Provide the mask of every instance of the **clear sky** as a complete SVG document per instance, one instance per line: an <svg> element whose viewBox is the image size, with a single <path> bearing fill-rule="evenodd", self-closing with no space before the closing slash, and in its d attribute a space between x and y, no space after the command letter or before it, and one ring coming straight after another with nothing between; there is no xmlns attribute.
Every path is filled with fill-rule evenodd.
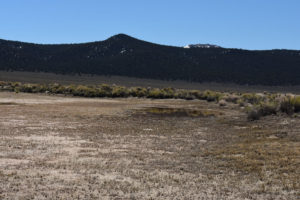
<svg viewBox="0 0 300 200"><path fill-rule="evenodd" d="M232 48L257 49L272 49L276 48L295 49L300 49L300 0L0 0L0 38L4 39L38 43L76 43L103 40L117 33L124 33L145 40L156 43L177 46L183 46L187 44L202 43L209 43Z"/></svg>

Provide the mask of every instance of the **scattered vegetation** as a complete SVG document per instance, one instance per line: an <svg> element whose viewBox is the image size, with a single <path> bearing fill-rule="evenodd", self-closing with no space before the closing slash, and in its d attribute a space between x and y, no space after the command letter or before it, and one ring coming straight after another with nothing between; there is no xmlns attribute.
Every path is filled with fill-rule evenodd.
<svg viewBox="0 0 300 200"><path fill-rule="evenodd" d="M142 98L165 99L173 98L178 99L192 100L196 99L201 100L205 100L209 102L216 102L221 106L225 106L229 103L236 104L241 107L244 107L248 115L248 120L257 120L264 116L270 115L274 115L278 113L284 113L291 115L300 111L300 96L297 96L289 94L255 93L235 93L217 92L208 90L204 91L194 90L189 90L170 88L157 88L131 87L129 88L121 86L104 84L98 85L63 85L55 83L56 84L32 84L16 82L6 82L0 81L0 91L36 93L60 94L85 97L103 97L118 98L135 97Z"/></svg>
<svg viewBox="0 0 300 200"><path fill-rule="evenodd" d="M299 173L295 173L298 169L297 163L299 160L300 149L296 142L291 140L290 138L285 138L288 134L267 130L264 128L250 128L250 130L242 132L240 135L241 140L237 141L237 142L227 146L214 149L206 153L206 156L214 156L223 162L217 167L222 167L228 169L233 169L237 171L237 173L246 173L256 177L260 180L264 190L260 192L270 192L274 189L278 191L280 187L283 191L299 191L300 187L299 181L300 175ZM275 189L274 185L278 185L278 189ZM279 137L279 135L284 135L284 137Z"/></svg>
<svg viewBox="0 0 300 200"><path fill-rule="evenodd" d="M258 106L253 107L255 108L250 108L248 111L248 119L251 120L257 120L264 116L275 114L278 112L278 107L277 103L273 102L270 102L266 103L262 103Z"/></svg>
<svg viewBox="0 0 300 200"><path fill-rule="evenodd" d="M300 96L288 96L281 102L280 109L282 112L286 112L288 114L293 114L295 112L300 112Z"/></svg>
<svg viewBox="0 0 300 200"><path fill-rule="evenodd" d="M147 113L162 116L167 116L186 117L209 117L219 115L223 115L221 114L223 113L210 110L189 109L185 108L179 108L161 107L151 107L143 110L141 111Z"/></svg>
<svg viewBox="0 0 300 200"><path fill-rule="evenodd" d="M17 82L5 82L1 81L0 84L0 90L3 91L21 92L30 93L40 93L61 94L77 96L88 97L136 97L143 98L164 99L173 98L190 100L197 99L205 100L210 101L219 101L223 95L223 93L206 90L208 91L201 92L197 90L188 90L169 88L151 88L135 87L127 88L122 86L112 85L103 84L99 85L88 86L84 85L61 85L56 83L54 84L24 84Z"/></svg>

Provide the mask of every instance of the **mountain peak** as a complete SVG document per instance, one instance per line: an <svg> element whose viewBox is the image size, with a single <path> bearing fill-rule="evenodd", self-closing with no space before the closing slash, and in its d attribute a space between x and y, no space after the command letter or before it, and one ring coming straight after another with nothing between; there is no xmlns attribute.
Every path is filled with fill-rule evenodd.
<svg viewBox="0 0 300 200"><path fill-rule="evenodd" d="M122 33L118 33L120 34L117 34L107 39L110 40L119 40L130 39L134 39L134 38L128 35Z"/></svg>

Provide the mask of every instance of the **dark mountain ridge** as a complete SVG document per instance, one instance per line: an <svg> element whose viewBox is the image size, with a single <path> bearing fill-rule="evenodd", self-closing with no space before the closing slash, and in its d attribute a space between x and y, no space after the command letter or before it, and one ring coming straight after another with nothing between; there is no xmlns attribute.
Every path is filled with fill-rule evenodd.
<svg viewBox="0 0 300 200"><path fill-rule="evenodd" d="M264 50L254 51L238 49L218 48L188 48L160 45L144 41L123 34L119 34L102 41L77 44L37 44L14 41L0 40L0 70L15 71L50 72L65 74L82 74L113 75L166 80L183 80L197 82L223 82L243 84L282 85L300 85L300 51L292 50Z"/></svg>

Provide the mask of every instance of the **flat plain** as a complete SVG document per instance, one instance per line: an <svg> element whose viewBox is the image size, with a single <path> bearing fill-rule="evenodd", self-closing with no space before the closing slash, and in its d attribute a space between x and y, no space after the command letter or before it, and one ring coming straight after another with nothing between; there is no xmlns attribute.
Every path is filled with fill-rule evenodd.
<svg viewBox="0 0 300 200"><path fill-rule="evenodd" d="M55 95L0 92L0 199L199 199L298 199L300 194L300 119L299 115L289 116L284 114L267 116L255 121L248 121L246 113L239 106L229 103L224 107L216 103L199 100L178 100L173 99L157 100L138 98L78 98Z"/></svg>

